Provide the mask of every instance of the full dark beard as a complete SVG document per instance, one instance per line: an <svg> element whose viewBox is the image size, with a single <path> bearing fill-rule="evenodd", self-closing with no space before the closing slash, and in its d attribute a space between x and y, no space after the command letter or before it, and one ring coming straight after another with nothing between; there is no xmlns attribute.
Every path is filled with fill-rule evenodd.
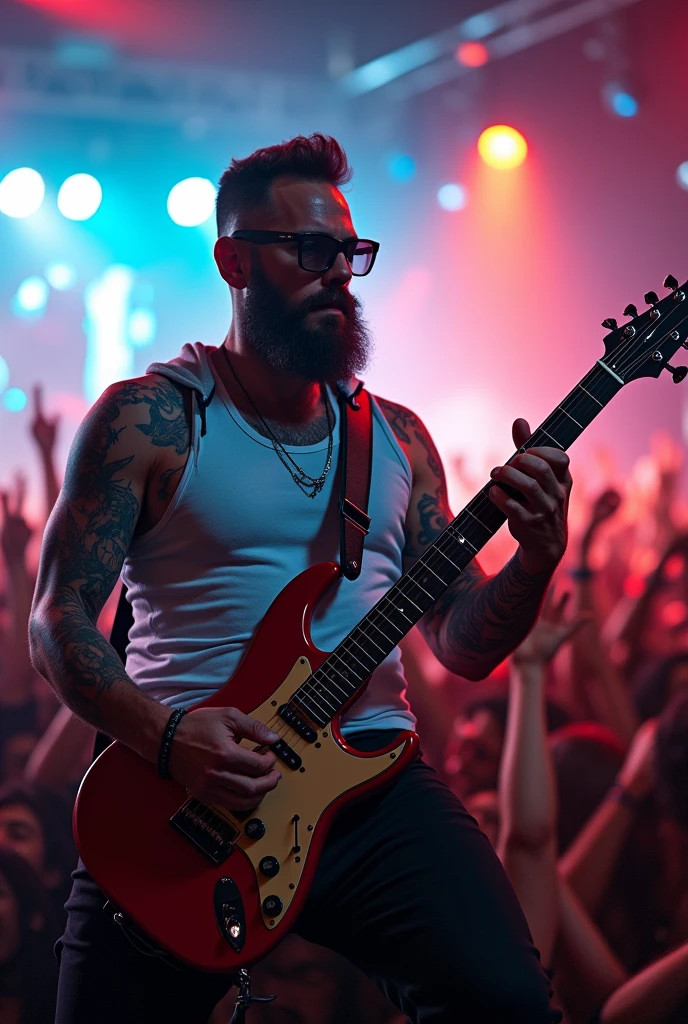
<svg viewBox="0 0 688 1024"><path fill-rule="evenodd" d="M273 368L311 382L327 382L344 381L365 369L372 349L372 340L366 323L361 314L362 304L358 298L344 289L324 289L316 296L295 308L264 274L262 268L254 265L251 272L251 281L246 293L242 313L242 330L253 351ZM335 313L321 313L308 316L310 310L329 305L341 310L344 318Z"/></svg>

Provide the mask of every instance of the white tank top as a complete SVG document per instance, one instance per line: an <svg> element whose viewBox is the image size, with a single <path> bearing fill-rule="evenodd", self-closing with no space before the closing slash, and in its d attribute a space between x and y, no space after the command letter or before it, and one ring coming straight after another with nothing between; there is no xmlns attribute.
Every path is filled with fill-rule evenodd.
<svg viewBox="0 0 688 1024"><path fill-rule="evenodd" d="M253 429L240 414L208 360L209 347L185 345L181 356L167 364L153 364L147 372L161 373L196 390L190 456L176 492L160 523L131 544L122 572L134 618L127 651L127 673L147 694L171 707L188 707L216 692L231 677L271 602L295 575L321 561L338 561L340 529L338 503L339 408L332 395L336 419L332 466L322 490L313 500L302 493L280 461L270 441ZM373 461L369 511L372 529L366 538L361 576L353 582L342 578L322 599L312 621L312 640L321 650L331 651L400 577L405 518L411 491L411 468L377 404L373 402ZM375 670L364 694L341 719L344 734L371 729L415 728L415 719L405 698L406 686L398 647ZM323 472L327 450L327 439L312 446L284 446L300 466L315 478ZM200 408L205 402L206 430L202 437Z"/></svg>

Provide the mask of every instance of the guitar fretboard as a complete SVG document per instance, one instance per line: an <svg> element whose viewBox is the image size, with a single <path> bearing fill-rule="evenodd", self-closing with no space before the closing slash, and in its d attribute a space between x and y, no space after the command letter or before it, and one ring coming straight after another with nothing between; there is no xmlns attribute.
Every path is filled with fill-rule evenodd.
<svg viewBox="0 0 688 1024"><path fill-rule="evenodd" d="M323 728L361 688L369 677L419 619L433 607L477 553L506 521L506 517L488 497L493 481L484 486L410 568L360 621L314 673L295 691L291 703L296 711L301 710ZM566 450L621 388L624 382L599 361L532 435L518 452L524 452L533 447L548 446Z"/></svg>

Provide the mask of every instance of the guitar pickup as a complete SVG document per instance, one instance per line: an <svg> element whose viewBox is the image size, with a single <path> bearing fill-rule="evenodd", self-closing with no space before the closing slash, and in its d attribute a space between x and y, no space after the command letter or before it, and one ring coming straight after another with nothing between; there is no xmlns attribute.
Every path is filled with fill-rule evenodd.
<svg viewBox="0 0 688 1024"><path fill-rule="evenodd" d="M271 749L281 761L291 768L296 769L300 768L302 764L302 759L284 740L280 739L276 743L272 744Z"/></svg>
<svg viewBox="0 0 688 1024"><path fill-rule="evenodd" d="M311 743L317 741L317 734L315 730L298 716L286 703L279 708L278 713L283 720L300 736Z"/></svg>

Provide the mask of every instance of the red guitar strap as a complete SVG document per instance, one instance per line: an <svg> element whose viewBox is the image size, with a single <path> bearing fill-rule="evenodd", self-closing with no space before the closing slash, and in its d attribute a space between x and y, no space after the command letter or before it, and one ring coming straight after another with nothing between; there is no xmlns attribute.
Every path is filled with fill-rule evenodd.
<svg viewBox="0 0 688 1024"><path fill-rule="evenodd" d="M361 381L350 395L340 388L339 395L340 416L341 474L340 505L340 562L344 576L351 580L357 579L361 571L365 536L369 533L371 519L367 514L371 479L373 430L371 400Z"/></svg>

